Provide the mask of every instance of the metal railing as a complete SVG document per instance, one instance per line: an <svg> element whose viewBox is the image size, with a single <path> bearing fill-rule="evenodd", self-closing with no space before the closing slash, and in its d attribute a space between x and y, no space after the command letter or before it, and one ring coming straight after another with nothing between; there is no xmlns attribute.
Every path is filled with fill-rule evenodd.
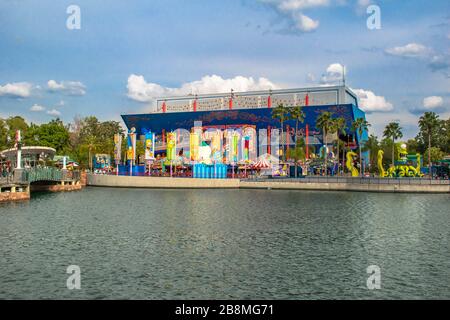
<svg viewBox="0 0 450 320"><path fill-rule="evenodd" d="M81 176L80 171L64 171L60 169L51 167L41 168L26 169L22 174L22 182L31 183L39 181L76 181L80 180Z"/></svg>

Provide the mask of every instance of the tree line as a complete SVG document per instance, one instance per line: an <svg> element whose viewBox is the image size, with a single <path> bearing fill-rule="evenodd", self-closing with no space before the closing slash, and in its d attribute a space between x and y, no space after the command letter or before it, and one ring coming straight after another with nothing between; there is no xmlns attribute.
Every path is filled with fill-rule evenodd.
<svg viewBox="0 0 450 320"><path fill-rule="evenodd" d="M94 153L114 154L114 134L119 133L123 134L124 131L119 122L115 121L99 121L95 116L90 116L82 118L76 117L71 123L65 124L61 119L54 119L47 123L39 124L29 123L23 118L19 116L13 116L6 119L0 119L0 150L14 148L16 131L21 129L23 146L41 146L54 148L59 155L65 155L78 162L84 167L89 167L91 158Z"/></svg>
<svg viewBox="0 0 450 320"><path fill-rule="evenodd" d="M420 153L424 159L424 164L431 166L432 163L443 159L445 155L450 154L450 118L446 120L440 119L439 115L433 112L426 112L419 118L418 125L418 132L417 136L404 142L407 146L407 150L409 154L413 154ZM398 159L398 151L402 142L398 141L403 137L403 130L399 122L391 122L386 125L381 139L372 134L368 138L358 149L360 162L360 175L362 168L362 152L369 151L369 169L372 173L377 171L377 156L379 150L383 150L385 155L384 160L385 164L389 164L394 165L394 161ZM350 127L348 127L345 119L341 117L335 117L333 113L329 112L322 112L316 120L316 127L322 131L323 143L328 146L327 137L328 134L337 134L337 138L332 144L336 152L338 162L342 163L345 156L345 142L340 139L340 135L345 135L347 131L356 135L357 132L360 136L372 125L366 120L359 117L351 123ZM296 145L293 152L294 156L289 158L296 160L304 160L306 156L304 151L305 147L303 140L299 135L298 124L305 122L305 116L301 106L286 107L282 104L280 104L272 110L272 117L280 122L282 139L285 139L284 134L284 123L293 119L296 123L295 133L296 141ZM283 160L290 155L285 152L284 143L282 143L282 150ZM325 151L324 158L324 168L326 168L328 154Z"/></svg>
<svg viewBox="0 0 450 320"><path fill-rule="evenodd" d="M93 116L81 118L77 116L72 122L65 124L61 119L54 119L44 124L27 123L25 119L19 116L13 116L6 119L0 119L0 150L14 147L16 130L21 130L23 146L44 146L56 149L57 154L69 156L84 167L89 167L91 164L89 160L94 153L103 153L112 155L114 151L114 133L125 134L122 127L118 121L101 121ZM409 154L422 153L426 165L442 159L445 155L450 153L450 119L442 120L435 112L425 112L418 121L418 133L415 138L405 141ZM377 155L379 150L383 150L385 164L391 164L395 161L401 144L398 140L403 137L403 130L398 122L387 123L381 139L374 135L370 135L363 145L358 151L361 159L361 152L369 151L370 157L369 162L371 171L376 172ZM282 104L272 109L272 117L279 120L282 133L282 139L285 139L284 134L285 122L291 120L295 121L295 148L286 153L282 142L282 160L288 158L296 160L304 160L306 156L304 139L299 135L299 125L305 121L305 115L301 106L286 107ZM344 135L348 131L361 134L370 127L370 123L361 118L354 120L349 129L344 118L336 116L330 112L324 112L317 118L316 125L322 132L324 143L327 144L326 137L330 134ZM337 159L341 164L344 160L346 148L344 140L338 139L332 143ZM139 140L137 148L137 155L144 149ZM126 150L126 139L123 140L122 150ZM324 165L326 168L327 156L327 152L324 156ZM314 147L310 146L311 151L315 152Z"/></svg>

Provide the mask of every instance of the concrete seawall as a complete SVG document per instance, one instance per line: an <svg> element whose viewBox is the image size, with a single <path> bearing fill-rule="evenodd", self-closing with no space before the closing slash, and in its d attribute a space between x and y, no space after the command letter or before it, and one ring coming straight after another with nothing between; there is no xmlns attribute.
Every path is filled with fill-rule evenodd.
<svg viewBox="0 0 450 320"><path fill-rule="evenodd" d="M386 192L393 193L450 193L450 184L436 184L412 183L408 184L400 183L384 183L376 184L356 182L306 182L283 180L270 180L259 181L232 179L203 179L181 178L157 177L138 177L88 174L87 179L87 185L91 186L108 187L141 188L160 188L187 189L191 188L220 189L238 188L247 189L268 189L291 190L311 190L334 191Z"/></svg>
<svg viewBox="0 0 450 320"><path fill-rule="evenodd" d="M239 188L240 180L238 179L203 179L181 178L159 177L136 177L126 176L104 175L99 175L87 174L87 185L92 186L117 187L138 188L179 188L183 189L192 188L205 188L209 189L214 188Z"/></svg>
<svg viewBox="0 0 450 320"><path fill-rule="evenodd" d="M67 184L61 185L63 184L49 185L31 185L31 192L63 192L78 191L82 189L82 185L80 183L76 184L75 183L73 184Z"/></svg>
<svg viewBox="0 0 450 320"><path fill-rule="evenodd" d="M402 184L372 184L350 183L336 183L314 182L304 183L283 181L263 182L241 181L240 188L262 189L307 190L339 191L379 192L398 193L450 193L450 185L440 185Z"/></svg>

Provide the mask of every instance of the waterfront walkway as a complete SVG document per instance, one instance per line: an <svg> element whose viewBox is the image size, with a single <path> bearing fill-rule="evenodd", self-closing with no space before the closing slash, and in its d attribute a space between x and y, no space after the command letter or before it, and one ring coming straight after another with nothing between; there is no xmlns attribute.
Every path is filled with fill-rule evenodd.
<svg viewBox="0 0 450 320"><path fill-rule="evenodd" d="M163 188L186 189L192 188L217 189L241 188L244 189L271 189L296 190L350 191L375 192L431 193L450 193L450 181L446 180L433 180L421 178L362 178L340 177L309 177L297 179L284 178L262 179L204 179L182 178L158 177L141 177L87 174L87 184L91 186L108 187L143 188Z"/></svg>
<svg viewBox="0 0 450 320"><path fill-rule="evenodd" d="M51 167L44 167L42 168L20 169L8 174L9 175L0 178L0 202L6 201L25 200L30 198L30 191L48 191L52 192L77 190L81 189L80 181L81 177L80 172L74 172Z"/></svg>

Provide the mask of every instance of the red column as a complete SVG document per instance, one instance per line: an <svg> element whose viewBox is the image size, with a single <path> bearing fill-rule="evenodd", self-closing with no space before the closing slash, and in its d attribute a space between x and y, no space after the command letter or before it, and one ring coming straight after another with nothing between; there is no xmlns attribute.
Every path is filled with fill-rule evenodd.
<svg viewBox="0 0 450 320"><path fill-rule="evenodd" d="M166 102L164 101L162 105L162 110L164 114L166 111Z"/></svg>
<svg viewBox="0 0 450 320"><path fill-rule="evenodd" d="M287 154L290 150L290 133L289 135L290 130L290 126L288 124L286 127L286 137L285 142L287 146L287 152L286 152Z"/></svg>
<svg viewBox="0 0 450 320"><path fill-rule="evenodd" d="M310 125L306 124L306 159L309 159L309 126Z"/></svg>
<svg viewBox="0 0 450 320"><path fill-rule="evenodd" d="M233 106L233 101L231 97L229 100L229 109L232 110Z"/></svg>
<svg viewBox="0 0 450 320"><path fill-rule="evenodd" d="M305 106L309 106L309 95L308 92L305 98Z"/></svg>
<svg viewBox="0 0 450 320"><path fill-rule="evenodd" d="M193 111L196 112L197 110L197 99L195 99L194 102L193 107Z"/></svg>
<svg viewBox="0 0 450 320"><path fill-rule="evenodd" d="M268 103L268 108L271 108L272 104L272 100L270 95L268 96L268 100L267 105Z"/></svg>
<svg viewBox="0 0 450 320"><path fill-rule="evenodd" d="M267 153L270 154L271 154L271 128L269 124L267 131Z"/></svg>

